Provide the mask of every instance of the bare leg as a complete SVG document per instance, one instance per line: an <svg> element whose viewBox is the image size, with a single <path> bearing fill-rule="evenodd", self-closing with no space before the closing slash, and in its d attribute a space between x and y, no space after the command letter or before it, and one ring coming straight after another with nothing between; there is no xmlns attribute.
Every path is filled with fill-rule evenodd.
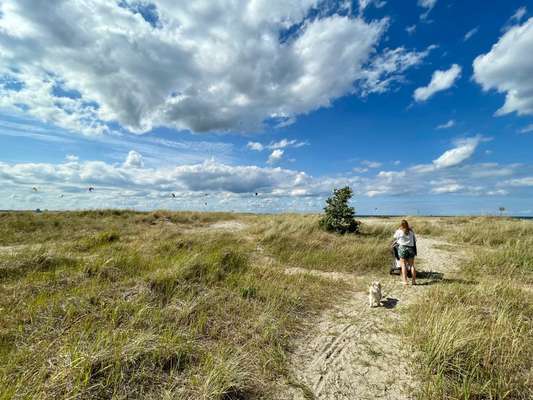
<svg viewBox="0 0 533 400"><path fill-rule="evenodd" d="M409 263L411 266L412 280L412 284L415 285L416 285L416 271L415 267L414 258L410 258L412 259L409 259Z"/></svg>
<svg viewBox="0 0 533 400"><path fill-rule="evenodd" d="M408 285L407 278L407 273L406 266L405 264L406 260L402 258L400 258L401 271L401 275L403 280L403 284L406 285Z"/></svg>

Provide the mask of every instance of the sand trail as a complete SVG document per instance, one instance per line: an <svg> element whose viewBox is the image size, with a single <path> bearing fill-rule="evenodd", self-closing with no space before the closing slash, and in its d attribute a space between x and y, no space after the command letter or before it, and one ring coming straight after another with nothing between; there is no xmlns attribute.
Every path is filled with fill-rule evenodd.
<svg viewBox="0 0 533 400"><path fill-rule="evenodd" d="M353 289L348 298L341 298L335 307L326 311L313 321L309 321L308 334L296 343L291 358L291 371L294 381L282 391L281 399L302 399L331 400L384 399L399 400L412 398L413 385L408 353L401 339L399 330L402 320L402 309L412 303L416 297L443 276L452 274L458 262L458 255L446 250L445 242L427 238L418 237L420 271L433 272L418 279L419 285L404 287L399 276L388 276L380 278L383 288L384 301L382 306L377 308L369 308L367 292L360 290L362 278L370 282L369 277L361 278L350 274L307 270L298 268L287 268L286 273L308 273L353 284Z"/></svg>

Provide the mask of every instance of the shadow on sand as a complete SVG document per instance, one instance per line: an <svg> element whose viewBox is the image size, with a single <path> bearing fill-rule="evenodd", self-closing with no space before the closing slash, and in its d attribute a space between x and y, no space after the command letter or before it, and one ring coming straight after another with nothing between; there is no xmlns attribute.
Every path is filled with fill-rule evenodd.
<svg viewBox="0 0 533 400"><path fill-rule="evenodd" d="M417 279L428 279L424 282L419 282L416 284L421 286L426 285L432 285L438 283L446 284L455 283L463 284L472 285L478 284L478 282L473 280L468 280L457 278L444 278L444 274L439 272L431 271L417 271Z"/></svg>
<svg viewBox="0 0 533 400"><path fill-rule="evenodd" d="M395 298L387 297L386 298L381 300L381 306L387 309L390 309L395 308L399 300Z"/></svg>

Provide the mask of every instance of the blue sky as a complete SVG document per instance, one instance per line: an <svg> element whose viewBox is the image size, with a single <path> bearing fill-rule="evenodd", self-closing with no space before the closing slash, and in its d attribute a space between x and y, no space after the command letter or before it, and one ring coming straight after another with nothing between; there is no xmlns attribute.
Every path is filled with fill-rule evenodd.
<svg viewBox="0 0 533 400"><path fill-rule="evenodd" d="M500 2L425 0L294 1L218 1L124 0L60 1L44 4L29 0L0 0L0 198L3 209L66 209L123 207L139 209L179 209L272 212L320 211L325 199L335 186L351 185L356 209L360 214L495 214L502 205L512 215L533 215L533 7L523 1Z"/></svg>

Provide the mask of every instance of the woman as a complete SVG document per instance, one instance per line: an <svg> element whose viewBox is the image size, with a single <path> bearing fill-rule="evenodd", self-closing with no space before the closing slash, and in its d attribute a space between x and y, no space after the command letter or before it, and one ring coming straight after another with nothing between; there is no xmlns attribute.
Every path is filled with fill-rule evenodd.
<svg viewBox="0 0 533 400"><path fill-rule="evenodd" d="M407 265L411 265L412 280L412 284L416 286L416 272L414 264L414 259L417 254L416 243L416 237L414 232L411 228L406 220L402 220L399 228L394 235L395 242L399 245L398 252L400 259L401 273L404 285L408 285L407 278Z"/></svg>

